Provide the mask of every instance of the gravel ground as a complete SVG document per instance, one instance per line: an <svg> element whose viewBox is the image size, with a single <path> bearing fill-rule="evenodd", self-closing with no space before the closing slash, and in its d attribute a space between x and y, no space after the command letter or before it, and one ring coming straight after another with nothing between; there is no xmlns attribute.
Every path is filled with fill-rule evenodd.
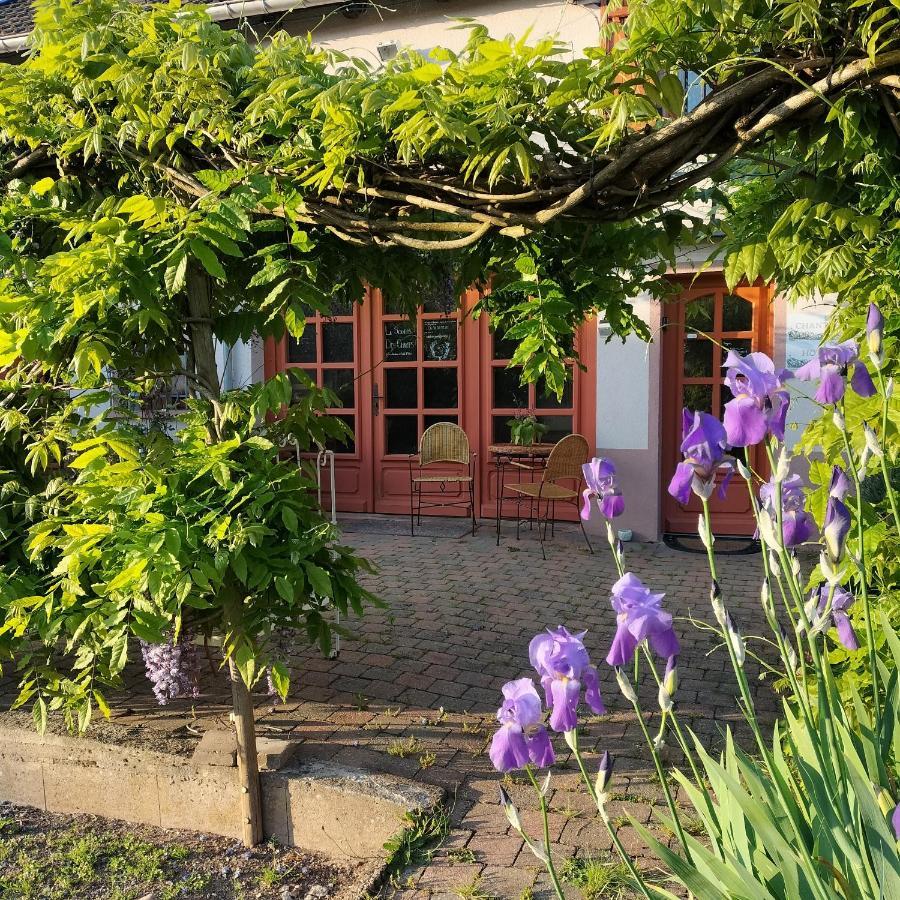
<svg viewBox="0 0 900 900"><path fill-rule="evenodd" d="M365 896L365 889L374 874L371 867L339 863L325 857L267 843L250 851L233 839L193 832L164 830L83 815L55 814L2 802L0 806L0 899L7 900L178 900L349 900Z"/></svg>

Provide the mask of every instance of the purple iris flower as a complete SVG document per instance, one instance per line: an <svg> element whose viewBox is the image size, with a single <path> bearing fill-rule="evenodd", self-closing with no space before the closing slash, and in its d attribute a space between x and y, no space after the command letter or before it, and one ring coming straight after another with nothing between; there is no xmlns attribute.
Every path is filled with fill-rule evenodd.
<svg viewBox="0 0 900 900"><path fill-rule="evenodd" d="M571 731L577 724L577 709L582 683L584 687L585 701L594 713L604 714L606 710L600 694L597 670L591 663L582 639L586 632L572 635L563 625L555 629L536 635L529 644L529 660L539 675L546 697L547 705L551 708L550 727L557 732Z"/></svg>
<svg viewBox="0 0 900 900"><path fill-rule="evenodd" d="M617 615L617 628L612 645L606 658L608 664L615 667L623 666L633 658L636 649L641 642L647 639L653 649L660 657L670 658L679 654L680 646L672 625L672 615L661 608L662 600L665 594L651 592L633 573L626 573L613 585L611 603Z"/></svg>
<svg viewBox="0 0 900 900"><path fill-rule="evenodd" d="M583 464L582 469L587 487L583 492L583 505L581 511L581 518L585 520L589 519L591 508L591 500L596 498L602 514L608 519L614 518L624 513L624 501L616 481L616 469L614 464L611 460L594 457L590 463Z"/></svg>
<svg viewBox="0 0 900 900"><path fill-rule="evenodd" d="M833 468L832 477L829 488L829 497L842 501L851 489L851 483L844 470L839 466L835 465Z"/></svg>
<svg viewBox="0 0 900 900"><path fill-rule="evenodd" d="M692 490L705 499L709 499L714 489L716 472L720 468L727 469L726 476L719 489L719 495L723 496L734 470L733 459L726 454L727 440L725 428L714 416L704 412L693 412L684 408L682 419L682 429L683 439L680 448L685 460L679 463L668 487L668 493L683 505L688 503Z"/></svg>
<svg viewBox="0 0 900 900"><path fill-rule="evenodd" d="M836 627L839 641L847 650L858 650L859 642L848 614L849 609L855 601L854 596L841 586L835 586L829 617L830 622ZM817 609L820 617L825 612L831 588L827 585L821 585L813 594L813 599L818 595Z"/></svg>
<svg viewBox="0 0 900 900"><path fill-rule="evenodd" d="M530 762L540 768L552 765L556 759L547 729L543 725L543 713L540 698L531 678L523 678L506 683L502 689L505 700L496 715L501 727L494 735L489 751L490 759L497 770L503 772L522 768Z"/></svg>
<svg viewBox="0 0 900 900"><path fill-rule="evenodd" d="M792 548L809 541L816 536L817 532L814 518L805 508L804 482L799 475L791 475L782 482L782 531L785 548ZM761 486L759 493L763 511L770 516L773 525L777 525L776 495L776 486L774 477Z"/></svg>
<svg viewBox="0 0 900 900"><path fill-rule="evenodd" d="M724 413L724 424L728 441L733 446L749 446L761 442L769 432L779 440L783 440L787 413L790 397L784 383L792 374L787 370L776 371L773 361L765 353L753 352L743 357L730 349L724 363L726 370L725 382L733 394L733 399L726 403Z"/></svg>
<svg viewBox="0 0 900 900"><path fill-rule="evenodd" d="M882 350L884 323L884 318L876 304L870 303L867 317L866 330L867 342L870 352L876 359L876 365L879 365L878 359Z"/></svg>
<svg viewBox="0 0 900 900"><path fill-rule="evenodd" d="M827 503L823 531L826 548L833 563L842 560L847 536L851 526L851 519L849 511L839 496L831 495Z"/></svg>
<svg viewBox="0 0 900 900"><path fill-rule="evenodd" d="M819 385L814 399L821 404L835 404L845 395L845 376L850 366L853 366L851 386L858 395L864 398L873 396L876 391L870 375L865 365L859 361L859 351L857 343L851 339L840 344L827 344L819 347L817 356L796 371L795 375L799 380L808 381L819 379Z"/></svg>

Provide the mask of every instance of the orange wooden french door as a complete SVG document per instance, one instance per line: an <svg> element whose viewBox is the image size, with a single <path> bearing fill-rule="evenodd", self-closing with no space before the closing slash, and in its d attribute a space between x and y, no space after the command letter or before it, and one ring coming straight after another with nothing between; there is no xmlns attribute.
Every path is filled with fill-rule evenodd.
<svg viewBox="0 0 900 900"><path fill-rule="evenodd" d="M353 433L351 442L328 444L335 454L337 508L342 511L409 514L409 453L416 453L423 430L437 421L457 422L467 433L471 449L477 453L476 515L494 517L497 485L494 463L488 449L490 444L509 441L508 421L518 412L530 410L549 428L543 439L552 442L573 431L584 434L592 448L595 440L596 374L596 325L592 320L579 329L576 345L586 372L573 365L572 376L560 401L541 385L519 386L519 369L506 369L514 346L491 335L486 315L475 320L470 314L480 297L476 291L467 291L459 308L444 309L436 299L424 303L413 324L379 290L370 290L362 305L335 308L329 318L310 312L301 340L267 341L265 353L266 377L289 368L301 368L319 385L333 389L343 404L328 411L344 420ZM556 509L560 518L569 517L561 506ZM463 515L464 510L443 510Z"/></svg>
<svg viewBox="0 0 900 900"><path fill-rule="evenodd" d="M720 418L731 394L724 382L722 365L729 349L744 355L754 350L772 354L772 287L764 285L738 287L730 293L720 272L684 281L684 287L676 299L665 304L662 346L662 485L663 531L667 533L694 533L701 506L694 496L684 508L669 495L666 489L681 455L682 408L711 413ZM711 504L713 530L721 535L749 535L755 529L744 479L734 478L723 499L714 494ZM757 447L752 450L749 462L756 471L764 475L768 470L764 449Z"/></svg>
<svg viewBox="0 0 900 900"><path fill-rule="evenodd" d="M362 306L334 305L333 316L326 317L309 310L305 329L299 341L289 336L278 342L269 339L265 346L265 377L290 368L302 369L318 386L329 388L336 393L342 405L327 411L343 420L354 434L348 442L330 441L327 449L335 450L335 490L338 509L355 512L372 512L372 431L366 424L368 395L366 391L367 372L371 365L370 358L367 299ZM327 488L329 479L323 478L323 487Z"/></svg>
<svg viewBox="0 0 900 900"><path fill-rule="evenodd" d="M495 517L498 485L497 470L488 452L489 444L510 442L510 420L524 412L532 413L547 428L539 440L553 444L569 433L580 433L586 437L591 448L596 446L596 321L590 319L576 331L574 346L585 369L583 370L573 362L569 364L569 375L561 399L548 390L542 379L531 385L520 384L521 368L508 366L517 345L491 332L487 317L482 317L479 337L481 341L480 359L481 409L480 433L482 450L488 464L481 467L479 499L482 517ZM578 518L576 506L560 503L556 510L556 518L574 520ZM512 516L516 508L512 506L503 513Z"/></svg>
<svg viewBox="0 0 900 900"><path fill-rule="evenodd" d="M436 422L451 422L461 425L472 441L472 450L477 450L477 408L478 394L470 364L477 361L477 348L471 346L472 321L453 306L444 307L439 298L428 300L419 309L414 323L380 291L373 290L370 310L372 358L369 415L364 424L372 434L373 510L378 513L409 513L410 503L409 455L417 452L423 431ZM464 510L447 509L444 513L464 514ZM467 296L463 304L474 302L475 295ZM460 467L447 466L447 471L461 471Z"/></svg>

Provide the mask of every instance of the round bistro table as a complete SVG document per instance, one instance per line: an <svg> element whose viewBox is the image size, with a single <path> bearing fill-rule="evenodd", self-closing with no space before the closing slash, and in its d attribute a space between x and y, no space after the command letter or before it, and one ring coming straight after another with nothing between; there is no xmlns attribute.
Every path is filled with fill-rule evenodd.
<svg viewBox="0 0 900 900"><path fill-rule="evenodd" d="M515 467L520 483L523 473L530 469L521 464L520 460L529 460L531 472L542 469L555 445L551 443L536 443L529 445L522 445L510 443L496 443L488 446L488 451L494 458L497 473L496 532L497 547L500 541L500 525L502 517L502 505L506 470Z"/></svg>

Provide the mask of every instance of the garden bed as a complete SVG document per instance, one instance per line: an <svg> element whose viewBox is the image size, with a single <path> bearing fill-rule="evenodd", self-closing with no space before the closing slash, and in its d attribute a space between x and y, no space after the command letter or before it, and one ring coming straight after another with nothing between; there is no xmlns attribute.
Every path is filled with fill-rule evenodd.
<svg viewBox="0 0 900 900"><path fill-rule="evenodd" d="M139 900L175 900L252 900L354 900L365 891L373 876L371 865L337 863L327 858L270 842L249 851L237 840L194 832L167 830L84 815L66 815L0 802L0 897L4 900Z"/></svg>

